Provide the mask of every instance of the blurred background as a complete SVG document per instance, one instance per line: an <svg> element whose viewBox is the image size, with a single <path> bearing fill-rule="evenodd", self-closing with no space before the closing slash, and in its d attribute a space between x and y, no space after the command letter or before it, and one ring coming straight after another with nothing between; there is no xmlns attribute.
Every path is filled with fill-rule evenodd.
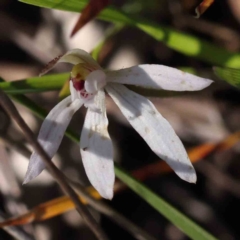
<svg viewBox="0 0 240 240"><path fill-rule="evenodd" d="M178 68L183 67L193 68L199 75L213 79L217 82L203 91L176 97L155 98L151 99L161 114L170 122L187 149L209 142L216 143L223 140L240 129L240 103L239 90L220 80L212 72L212 66L203 62L180 54L170 49L162 43L155 40L139 30L126 26L108 39L105 43L99 57L99 62L104 68L119 69L143 63L162 64ZM69 36L80 14L46 9L42 9L11 0L0 0L0 76L8 81L21 79L38 75L44 65L55 57L72 48L81 48L89 52L101 41L111 24L97 20L90 22L70 40ZM151 189L210 232L219 239L226 240L239 239L240 231L238 217L240 213L240 177L239 144L224 151L216 151L194 164L198 177L198 183L194 185L182 181L173 172L165 173L160 169L158 174L146 173L143 181ZM240 52L240 2L236 0L216 0L200 19L194 19L194 9L202 1L176 0L113 0L112 4L130 14L144 17L157 23L164 24L178 30L196 35L232 52ZM61 196L62 192L49 174L45 172L29 184L21 186L27 167L28 159L16 150L17 143L24 143L30 149L20 130L0 108L0 157L0 220L21 214L41 203ZM144 172L148 165L161 161L131 127L112 101L107 99L110 135L114 142L115 152L115 159L126 170ZM126 189L116 192L112 201L105 201L121 213L158 239L177 240L188 239L184 234L130 190ZM24 230L29 233L34 240L96 239L73 209L55 218L25 226ZM88 185L82 165L78 146L65 138L54 161L63 172L75 180ZM131 235L95 210L90 210L111 239L134 239ZM58 102L58 91L27 95L48 111ZM19 111L36 135L42 122L21 105L17 104ZM81 109L74 117L70 125L73 130L80 133L86 109ZM65 72L71 70L71 66L62 64L56 67L53 72ZM0 230L0 239L13 239L5 230Z"/></svg>

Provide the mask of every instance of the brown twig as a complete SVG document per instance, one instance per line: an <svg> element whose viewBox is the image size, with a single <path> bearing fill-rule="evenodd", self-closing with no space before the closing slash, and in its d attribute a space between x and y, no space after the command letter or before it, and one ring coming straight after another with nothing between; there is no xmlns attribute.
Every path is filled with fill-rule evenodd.
<svg viewBox="0 0 240 240"><path fill-rule="evenodd" d="M78 212L83 218L95 234L98 239L104 240L108 239L106 235L100 227L84 205L80 202L78 196L74 191L68 184L63 175L53 163L47 154L42 147L35 138L33 133L28 126L24 121L18 112L16 108L12 102L6 94L0 89L0 103L5 110L9 115L11 117L15 120L24 133L27 139L32 145L35 151L38 153L52 175L61 187L64 192L71 198L75 205Z"/></svg>
<svg viewBox="0 0 240 240"><path fill-rule="evenodd" d="M22 227L16 226L8 226L10 227L5 227L3 228L6 232L17 240L34 240L35 238L25 231L24 230ZM0 221L4 221L6 220L6 216L0 211Z"/></svg>

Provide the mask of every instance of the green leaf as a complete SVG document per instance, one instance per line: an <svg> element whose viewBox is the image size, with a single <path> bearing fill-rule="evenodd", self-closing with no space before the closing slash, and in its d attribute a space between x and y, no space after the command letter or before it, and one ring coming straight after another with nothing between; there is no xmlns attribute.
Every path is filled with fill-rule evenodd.
<svg viewBox="0 0 240 240"><path fill-rule="evenodd" d="M214 67L213 69L215 74L221 79L236 87L240 88L240 69L228 68Z"/></svg>
<svg viewBox="0 0 240 240"><path fill-rule="evenodd" d="M170 221L177 227L183 231L186 235L192 239L197 240L215 240L216 238L203 229L183 214L179 211L169 204L159 196L153 192L143 184L138 181L131 176L119 167L115 166L115 170L116 176L130 188L156 210L164 216Z"/></svg>
<svg viewBox="0 0 240 240"><path fill-rule="evenodd" d="M142 18L136 18L128 15L117 9L112 7L108 7L99 14L99 18L103 20L115 23L121 23L129 25L136 27L140 29L155 39L164 43L170 48L188 56L194 57L205 61L206 62L217 65L236 68L240 67L240 54L236 53L232 53L224 49L192 35L186 34L165 26L156 24L150 21L146 20ZM41 7L50 8L68 11L79 12L84 8L87 2L86 0L19 0L22 2L30 4Z"/></svg>
<svg viewBox="0 0 240 240"><path fill-rule="evenodd" d="M193 239L200 240L214 240L215 238L200 227L183 214L181 213L172 206L165 201L160 197L145 186L132 177L122 169L115 163L115 172L117 177L134 191L155 209L164 216L187 235ZM39 118L43 119L47 116L47 111L38 105L27 97L21 94L10 95L14 100L20 103L32 111ZM79 144L79 136L69 129L67 129L65 135L73 141Z"/></svg>
<svg viewBox="0 0 240 240"><path fill-rule="evenodd" d="M69 73L63 73L61 74L57 74L45 75L41 77L34 77L22 80L7 82L0 82L0 88L6 92L7 93L15 94L24 93L40 92L45 91L57 90L61 88L69 77Z"/></svg>

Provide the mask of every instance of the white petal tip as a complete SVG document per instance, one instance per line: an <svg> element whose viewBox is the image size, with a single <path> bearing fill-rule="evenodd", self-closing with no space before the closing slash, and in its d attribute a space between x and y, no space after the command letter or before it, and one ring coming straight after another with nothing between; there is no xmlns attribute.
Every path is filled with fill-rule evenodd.
<svg viewBox="0 0 240 240"><path fill-rule="evenodd" d="M28 183L35 178L36 177L34 177L30 175L28 175L28 171L26 174L23 182L22 185L24 185Z"/></svg>
<svg viewBox="0 0 240 240"><path fill-rule="evenodd" d="M28 168L24 178L23 184L26 184L37 177L45 168L45 165L37 154L34 152L31 157L30 159Z"/></svg>
<svg viewBox="0 0 240 240"><path fill-rule="evenodd" d="M42 172L43 168L33 168L30 164L28 168L28 169L24 178L23 185L28 183L29 182L34 179Z"/></svg>
<svg viewBox="0 0 240 240"><path fill-rule="evenodd" d="M29 181L25 179L24 180L22 184L23 185L27 184Z"/></svg>
<svg viewBox="0 0 240 240"><path fill-rule="evenodd" d="M114 188L109 189L111 188L107 189L106 189L99 191L99 194L104 198L110 200L112 200L114 194L113 189Z"/></svg>
<svg viewBox="0 0 240 240"><path fill-rule="evenodd" d="M196 81L196 85L191 85L189 89L186 91L199 91L204 89L211 85L211 84L215 82L209 79L200 79L198 83Z"/></svg>
<svg viewBox="0 0 240 240"><path fill-rule="evenodd" d="M191 183L196 184L197 180L197 178L196 174L190 178L188 182Z"/></svg>
<svg viewBox="0 0 240 240"><path fill-rule="evenodd" d="M213 82L214 84L214 81L207 79L205 80L207 80L204 88L205 88L212 84Z"/></svg>
<svg viewBox="0 0 240 240"><path fill-rule="evenodd" d="M197 181L197 177L194 169L192 170L194 171L188 174L186 174L179 176L181 179L190 183L194 183L194 185Z"/></svg>

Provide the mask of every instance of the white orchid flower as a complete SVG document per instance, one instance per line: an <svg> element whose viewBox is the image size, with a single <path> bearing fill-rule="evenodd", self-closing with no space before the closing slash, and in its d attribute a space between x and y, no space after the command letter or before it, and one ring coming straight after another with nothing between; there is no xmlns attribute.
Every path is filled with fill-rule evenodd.
<svg viewBox="0 0 240 240"><path fill-rule="evenodd" d="M59 62L66 62L74 65L69 83L71 95L67 97L55 106L50 112L44 121L39 132L38 140L48 154L51 159L58 149L64 135L64 133L74 113L83 105L88 108L80 140L80 151L87 176L92 184L102 197L109 199L113 198L113 187L115 179L113 157L113 147L112 142L108 133L108 121L106 113L105 100L105 91L108 93L132 126L146 142L155 154L168 163L180 178L192 183L196 182L196 174L182 143L167 120L161 115L150 101L144 97L128 89L125 85L135 85L146 88L172 90L175 91L194 91L203 89L210 85L213 81L192 75L170 67L159 65L141 65L115 71L104 71L92 57L85 51L78 49L74 49L59 57L50 62L43 72L44 74L51 69ZM24 184L35 178L45 169L45 165L38 154L35 151L31 156L24 182Z"/></svg>

